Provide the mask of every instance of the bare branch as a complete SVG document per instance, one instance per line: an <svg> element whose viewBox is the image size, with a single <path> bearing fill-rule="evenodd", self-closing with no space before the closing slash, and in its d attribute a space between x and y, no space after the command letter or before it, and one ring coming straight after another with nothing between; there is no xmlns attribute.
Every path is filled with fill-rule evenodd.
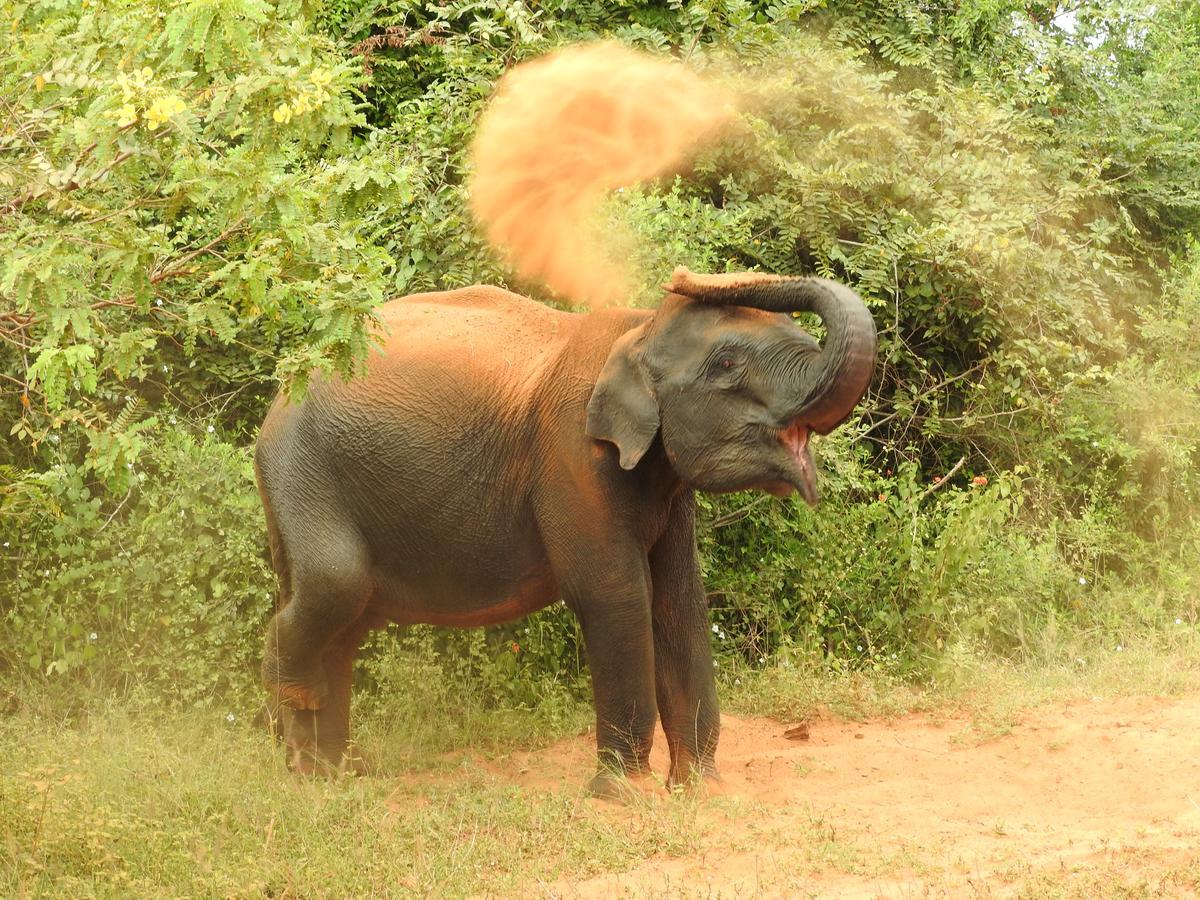
<svg viewBox="0 0 1200 900"><path fill-rule="evenodd" d="M966 461L966 456L962 456L946 475L937 480L924 491L917 499L918 504L927 497L947 484L954 475L962 468Z"/></svg>

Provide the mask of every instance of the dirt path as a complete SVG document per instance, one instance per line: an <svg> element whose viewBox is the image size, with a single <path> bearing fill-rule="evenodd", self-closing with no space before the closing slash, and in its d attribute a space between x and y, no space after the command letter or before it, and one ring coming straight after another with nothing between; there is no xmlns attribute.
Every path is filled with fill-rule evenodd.
<svg viewBox="0 0 1200 900"><path fill-rule="evenodd" d="M1149 896L1196 896L1200 885L1200 695L1165 700L1142 698L1062 704L1028 713L1008 734L981 742L965 720L913 716L864 724L821 719L808 724L807 738L785 736L792 723L725 717L719 757L726 794L704 801L696 811L694 847L684 856L650 860L633 871L608 874L586 882L553 885L545 893L568 897L651 896L806 896L866 897L1055 895L1092 896L1134 888ZM492 765L498 774L531 788L577 781L592 759L590 739L581 736L539 752L518 754ZM655 772L666 769L665 746L660 734L654 756Z"/></svg>

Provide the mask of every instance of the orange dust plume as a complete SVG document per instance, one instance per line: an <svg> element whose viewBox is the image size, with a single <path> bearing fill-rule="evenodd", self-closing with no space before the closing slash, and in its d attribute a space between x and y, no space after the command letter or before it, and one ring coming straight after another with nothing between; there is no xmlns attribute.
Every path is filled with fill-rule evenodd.
<svg viewBox="0 0 1200 900"><path fill-rule="evenodd" d="M473 149L472 206L491 243L504 251L520 277L539 279L563 297L600 306L623 301L631 280L593 220L607 192L677 169L703 138L710 137L731 117L732 104L723 91L681 65L606 42L569 48L516 67L504 77L480 122Z"/></svg>

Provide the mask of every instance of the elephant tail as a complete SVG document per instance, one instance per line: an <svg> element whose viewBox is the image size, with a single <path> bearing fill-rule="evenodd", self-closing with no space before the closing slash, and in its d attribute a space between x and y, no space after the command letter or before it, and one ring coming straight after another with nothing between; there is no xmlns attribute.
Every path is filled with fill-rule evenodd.
<svg viewBox="0 0 1200 900"><path fill-rule="evenodd" d="M284 609L292 597L292 582L289 558L278 523L268 496L257 457L254 462L256 481L266 520L269 550L272 567L277 576L279 587L276 610Z"/></svg>

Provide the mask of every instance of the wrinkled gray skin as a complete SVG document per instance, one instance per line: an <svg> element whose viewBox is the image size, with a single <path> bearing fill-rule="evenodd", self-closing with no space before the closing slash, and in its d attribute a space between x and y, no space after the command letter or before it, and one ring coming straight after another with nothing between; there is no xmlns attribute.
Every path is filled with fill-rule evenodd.
<svg viewBox="0 0 1200 900"><path fill-rule="evenodd" d="M389 621L471 627L510 621L562 598L580 619L593 683L600 768L591 789L602 794L615 789L617 775L644 772L657 716L661 718L671 754L670 783L713 775L719 724L704 591L698 574L693 489L722 492L759 488L817 501L808 433L827 433L848 416L868 385L874 365L875 331L870 315L854 292L826 279L744 275L701 276L677 268L658 311L612 310L583 314L560 312L499 289L477 287L394 300L380 310L390 336L360 381L318 381L301 404L278 398L264 422L255 461L281 593L279 610L268 629L263 679L282 717L292 765L302 771L332 771L348 761L351 663L366 632ZM829 332L823 350L786 312L817 311Z"/></svg>

